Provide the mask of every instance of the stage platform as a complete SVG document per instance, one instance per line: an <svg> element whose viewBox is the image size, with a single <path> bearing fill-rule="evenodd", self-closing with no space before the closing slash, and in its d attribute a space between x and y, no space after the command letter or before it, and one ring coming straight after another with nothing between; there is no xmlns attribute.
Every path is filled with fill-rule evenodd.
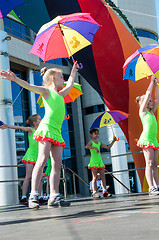
<svg viewBox="0 0 159 240"><path fill-rule="evenodd" d="M18 205L14 206L0 207L0 240L10 240L8 239L17 240L44 240L42 239L51 240L95 240L93 239L103 240L107 239L114 240L130 240L134 239L147 240L151 239L154 240L159 240L159 196L151 197L145 194L128 194L124 195L116 195L106 199L94 200L89 197L87 198L73 198L69 199L71 202L71 206L66 208L48 209L47 205L41 206L39 210L34 210L30 209L26 206Z"/></svg>

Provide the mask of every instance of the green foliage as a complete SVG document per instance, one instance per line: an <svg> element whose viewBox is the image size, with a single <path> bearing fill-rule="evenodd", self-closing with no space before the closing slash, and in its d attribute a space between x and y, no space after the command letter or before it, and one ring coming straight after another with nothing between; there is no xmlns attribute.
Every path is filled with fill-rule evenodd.
<svg viewBox="0 0 159 240"><path fill-rule="evenodd" d="M104 0L118 15L119 13L119 15L124 21L130 30L131 32L138 42L140 42L135 29L130 23L127 18L122 12L119 7L116 6L115 3L110 0Z"/></svg>

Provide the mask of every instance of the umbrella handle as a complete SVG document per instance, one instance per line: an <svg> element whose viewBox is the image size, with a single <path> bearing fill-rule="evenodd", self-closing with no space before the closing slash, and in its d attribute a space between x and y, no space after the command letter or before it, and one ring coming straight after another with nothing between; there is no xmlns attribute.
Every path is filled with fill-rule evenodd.
<svg viewBox="0 0 159 240"><path fill-rule="evenodd" d="M116 141L119 141L120 140L119 137L116 137ZM115 135L114 136L115 138Z"/></svg>
<svg viewBox="0 0 159 240"><path fill-rule="evenodd" d="M79 68L76 69L80 70L84 68L83 67L82 63L77 64L79 65ZM75 63L75 60L73 60L73 63Z"/></svg>

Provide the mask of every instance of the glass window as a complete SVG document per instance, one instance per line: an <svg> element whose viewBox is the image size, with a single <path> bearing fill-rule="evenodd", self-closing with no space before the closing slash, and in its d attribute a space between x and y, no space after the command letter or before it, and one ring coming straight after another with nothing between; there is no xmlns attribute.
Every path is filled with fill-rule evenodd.
<svg viewBox="0 0 159 240"><path fill-rule="evenodd" d="M27 116L28 111L25 94L21 87L17 84L15 82L11 82L12 93L13 109L14 120L14 124L18 126L25 126L25 120L27 119L23 119ZM27 150L28 144L27 134L19 130L15 130L16 147L17 157L17 162L18 164L22 162L21 161L24 155L26 150ZM14 69L11 69L17 76L21 78L24 73Z"/></svg>
<svg viewBox="0 0 159 240"><path fill-rule="evenodd" d="M82 110L83 115L86 115L94 113L103 112L105 111L105 107L104 104L100 104L100 105L91 106L83 109Z"/></svg>
<svg viewBox="0 0 159 240"><path fill-rule="evenodd" d="M55 59L47 61L47 63L55 64L60 65L62 65L62 59L58 58L59 59Z"/></svg>
<svg viewBox="0 0 159 240"><path fill-rule="evenodd" d="M12 30L14 30L18 32L21 32L20 24L19 23L15 21L11 21L11 26Z"/></svg>
<svg viewBox="0 0 159 240"><path fill-rule="evenodd" d="M36 105L37 115L38 113L41 117L42 119L44 117L45 111L44 107L40 107L38 103L38 100L40 96L39 94L35 94L36 101ZM40 71L36 71L34 74L34 84L37 85L42 86L42 77Z"/></svg>
<svg viewBox="0 0 159 240"><path fill-rule="evenodd" d="M11 82L12 92L12 99L14 104L13 105L13 111L14 117L18 118L19 115L19 119L21 115L22 117L22 103L21 94L19 94L21 90L21 88L17 83L13 82ZM19 74L15 74L19 77L20 77Z"/></svg>
<svg viewBox="0 0 159 240"><path fill-rule="evenodd" d="M149 32L147 31L143 31L142 34L143 37L150 38Z"/></svg>
<svg viewBox="0 0 159 240"><path fill-rule="evenodd" d="M15 36L21 38L21 33L14 30L12 30L11 33Z"/></svg>
<svg viewBox="0 0 159 240"><path fill-rule="evenodd" d="M9 18L5 18L3 19L4 23L4 26L7 28L11 28L11 24L9 23L11 23Z"/></svg>
<svg viewBox="0 0 159 240"><path fill-rule="evenodd" d="M154 34L148 31L139 29L136 29L137 35L140 37L144 37L153 39L157 41L158 41L158 37Z"/></svg>
<svg viewBox="0 0 159 240"><path fill-rule="evenodd" d="M4 17L4 30L9 33L13 34L15 36L26 40L32 42L35 40L33 39L31 39L31 30L27 27L22 24L15 21L6 17L5 19ZM33 35L34 37L34 34Z"/></svg>

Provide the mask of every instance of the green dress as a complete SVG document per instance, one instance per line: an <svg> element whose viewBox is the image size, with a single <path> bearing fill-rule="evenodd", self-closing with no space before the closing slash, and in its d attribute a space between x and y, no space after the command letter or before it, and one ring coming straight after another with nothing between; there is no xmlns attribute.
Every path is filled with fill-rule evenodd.
<svg viewBox="0 0 159 240"><path fill-rule="evenodd" d="M22 160L23 163L26 163L35 164L37 160L38 154L38 142L33 139L33 136L35 132L35 130L33 127L33 131L31 136L28 135L29 148L27 150Z"/></svg>
<svg viewBox="0 0 159 240"><path fill-rule="evenodd" d="M139 112L139 114L143 127L143 131L140 136L139 141L138 139L137 146L138 146L142 148L148 148L159 149L159 144L157 140L157 123L155 115L150 113L148 110L146 113L146 116L142 117L141 116Z"/></svg>
<svg viewBox="0 0 159 240"><path fill-rule="evenodd" d="M46 170L44 174L44 176L49 177L51 172L52 167L51 162L51 158L50 156L47 162L47 165Z"/></svg>
<svg viewBox="0 0 159 240"><path fill-rule="evenodd" d="M88 166L89 169L100 169L105 168L105 166L103 162L101 157L100 150L101 142L97 142L99 143L97 145L94 141L90 141L92 142L92 146L95 147L97 147L99 151L99 153L96 153L98 152L94 149L90 149L91 156L89 165Z"/></svg>
<svg viewBox="0 0 159 240"><path fill-rule="evenodd" d="M61 130L61 129L65 114L65 107L64 98L54 91L50 90L50 96L47 100L43 98L43 101L45 109L45 115L41 122L40 123L34 135L34 139L37 141L51 141L54 145L59 146L65 146L65 143L62 137Z"/></svg>

